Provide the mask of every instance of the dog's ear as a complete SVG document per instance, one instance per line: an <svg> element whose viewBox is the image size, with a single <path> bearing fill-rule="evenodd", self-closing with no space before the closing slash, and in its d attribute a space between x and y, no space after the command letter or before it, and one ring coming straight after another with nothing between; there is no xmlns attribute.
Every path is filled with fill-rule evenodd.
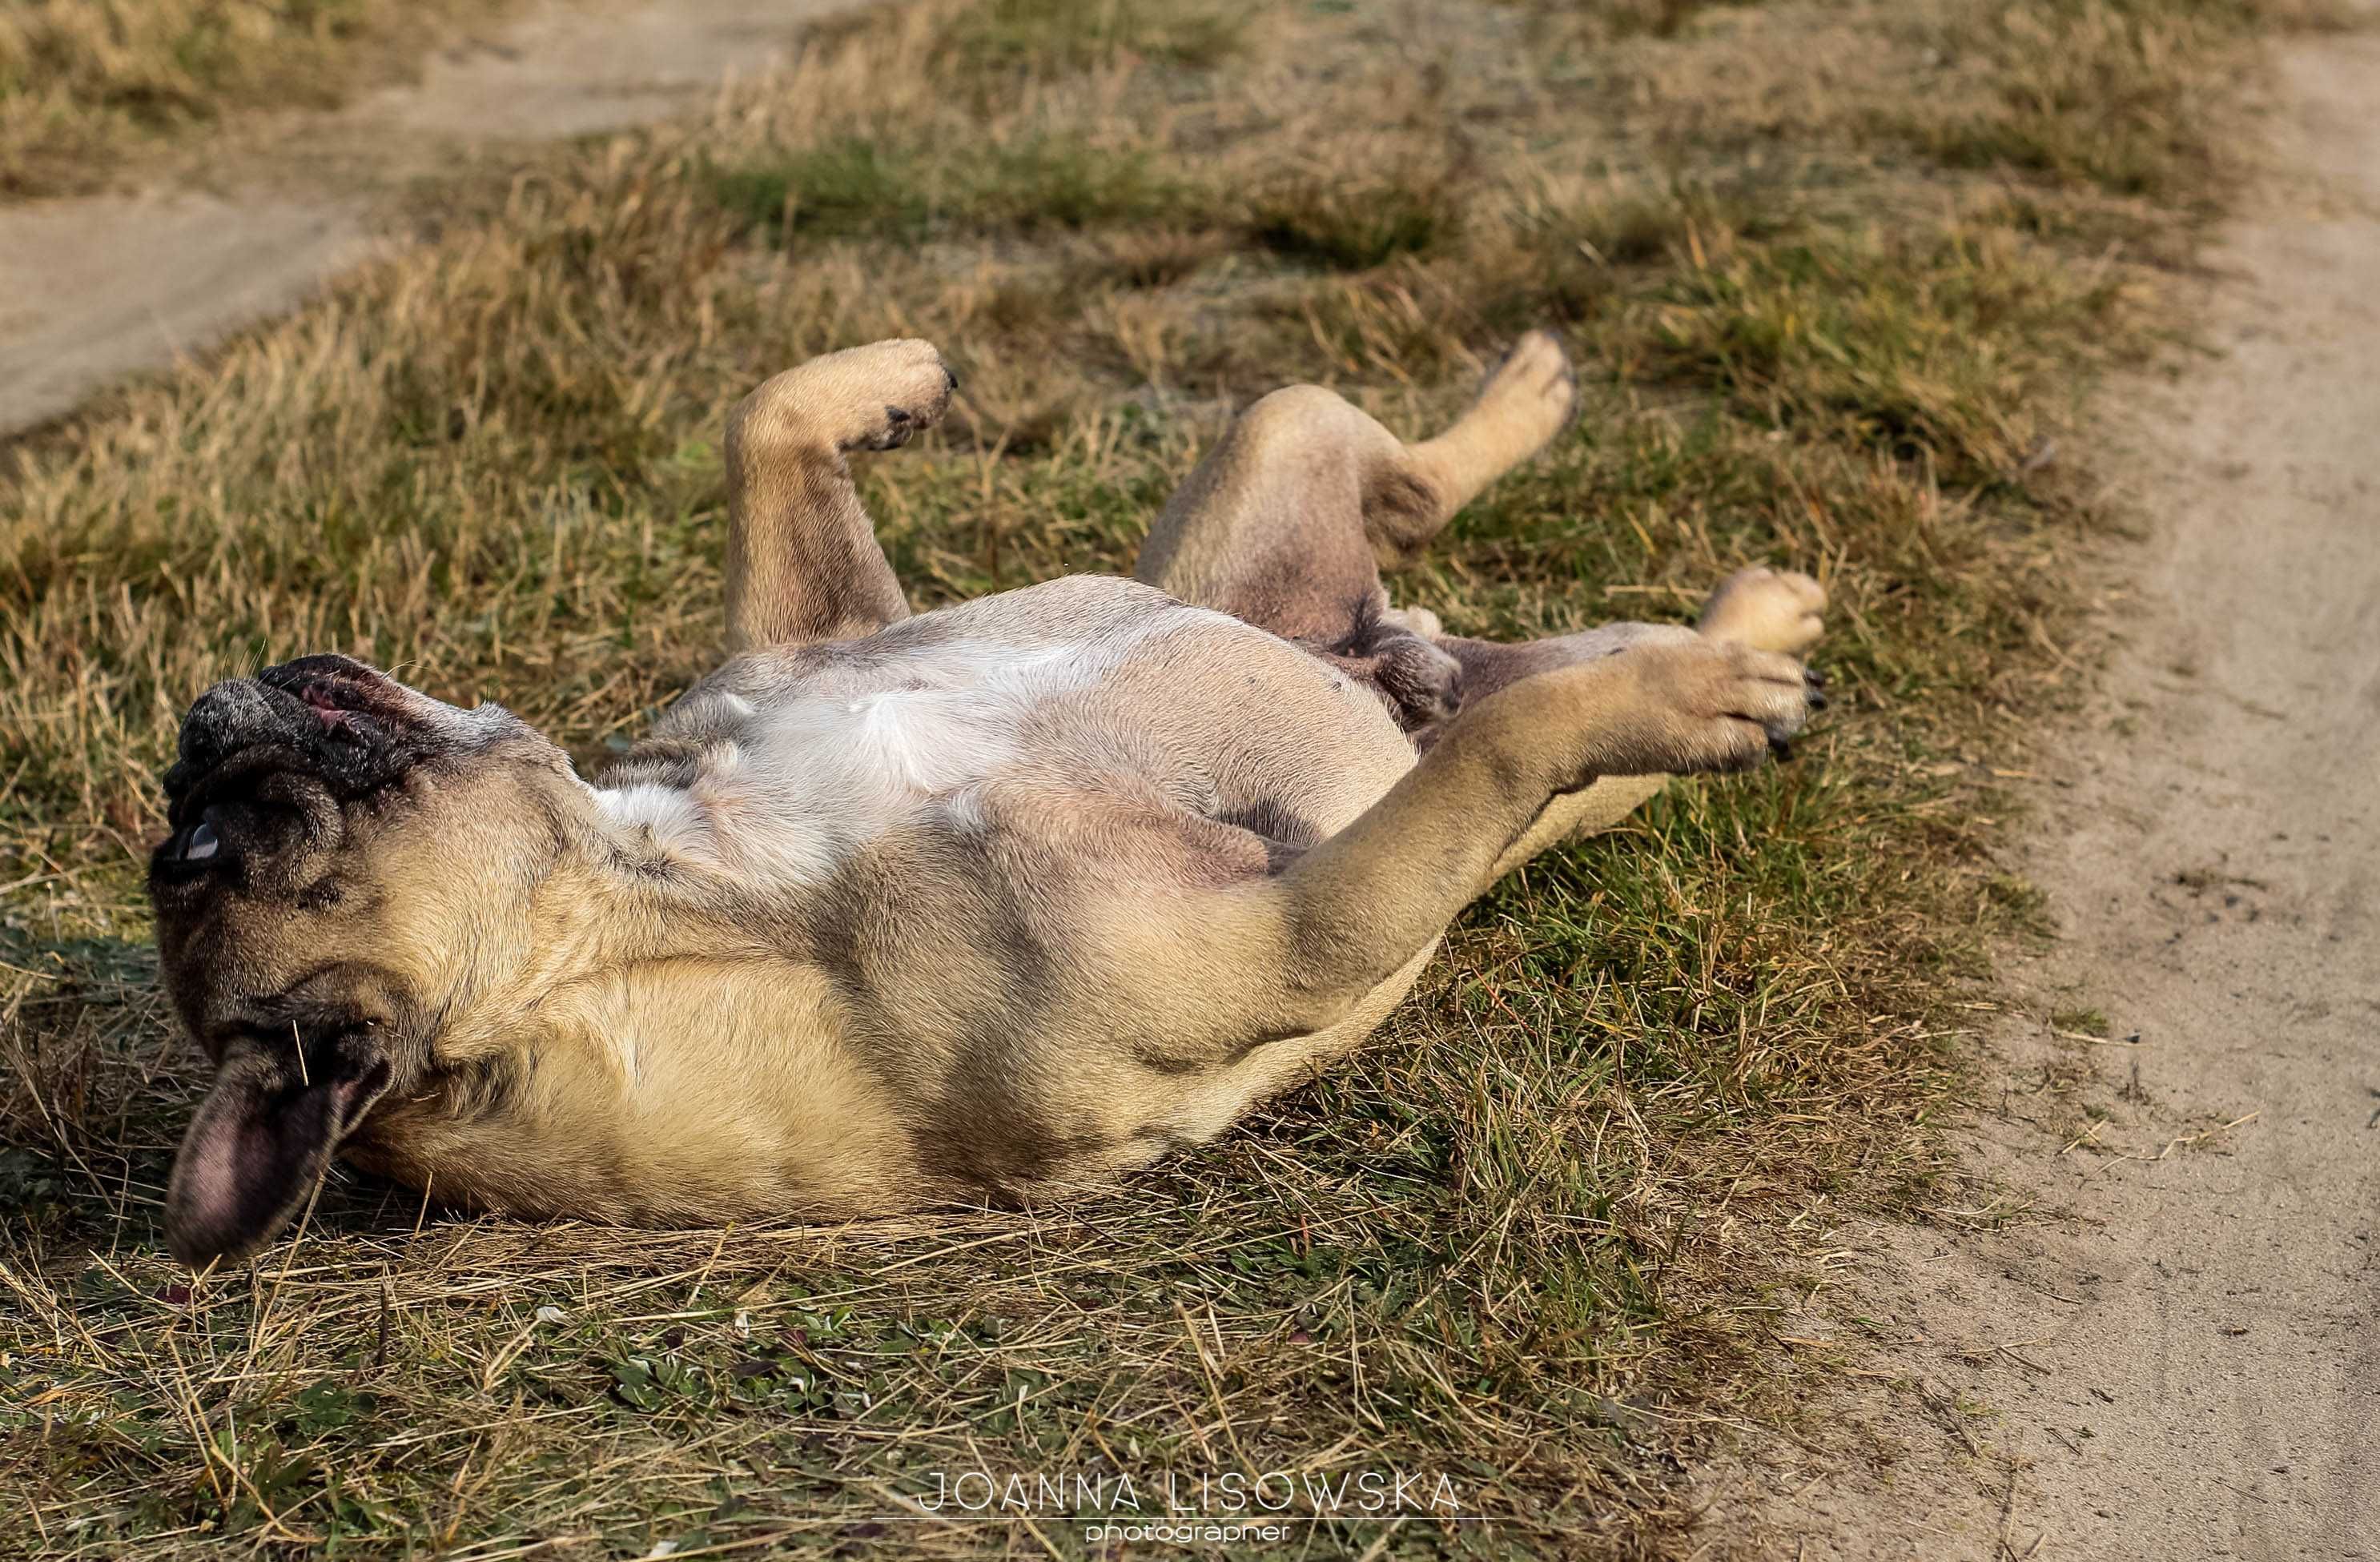
<svg viewBox="0 0 2380 1562"><path fill-rule="evenodd" d="M169 1183L165 1217L166 1243L176 1256L199 1268L218 1258L235 1262L265 1244L304 1205L340 1140L389 1087L391 1062L374 1032L358 1028L325 1046L308 1047L302 1064L294 1047L277 1052L238 1046L228 1052L181 1145Z"/></svg>

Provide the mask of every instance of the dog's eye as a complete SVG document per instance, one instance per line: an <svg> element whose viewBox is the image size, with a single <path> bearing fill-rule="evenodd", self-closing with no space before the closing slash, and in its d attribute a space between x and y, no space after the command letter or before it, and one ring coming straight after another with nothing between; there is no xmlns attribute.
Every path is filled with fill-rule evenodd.
<svg viewBox="0 0 2380 1562"><path fill-rule="evenodd" d="M197 862L215 856L220 847L220 840L213 827L210 823L200 822L186 833L176 854L177 861Z"/></svg>

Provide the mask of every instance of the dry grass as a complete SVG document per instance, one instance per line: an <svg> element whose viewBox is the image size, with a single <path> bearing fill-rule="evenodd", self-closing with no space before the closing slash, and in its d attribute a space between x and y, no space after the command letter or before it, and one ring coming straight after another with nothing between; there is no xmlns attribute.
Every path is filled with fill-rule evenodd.
<svg viewBox="0 0 2380 1562"><path fill-rule="evenodd" d="M247 109L334 106L359 82L383 78L414 56L439 31L458 21L484 18L501 6L480 0L10 0L0 7L0 200L75 193L101 187L138 150Z"/></svg>
<svg viewBox="0 0 2380 1562"><path fill-rule="evenodd" d="M2049 443L2095 368L2154 342L2156 261L2187 251L2189 212L2221 186L2210 132L2260 15L2234 6L2022 0L1609 10L1488 4L1224 10L1192 0L992 0L877 17L697 123L568 153L502 191L455 194L443 236L184 373L20 447L0 513L0 1194L21 1211L0 1240L0 1497L24 1517L0 1544L87 1557L206 1546L486 1556L764 1546L797 1553L1084 1551L1080 1527L1045 1510L956 1525L904 1515L941 1472L1127 1471L1152 1509L1169 1473L1442 1473L1480 1523L1301 1523L1314 1555L1645 1555L1690 1545L1690 1471L1719 1437L1789 1435L1810 1384L1775 1342L1780 1318L1825 1281L1828 1233L1847 1212L1919 1197L1936 1168L1925 1125L1958 1086L1949 985L2032 905L1987 867L1993 746L2070 671L2051 648L2071 600L2058 561L2090 522ZM852 1226L650 1234L468 1220L342 1175L255 1270L193 1282L158 1250L153 1218L173 1143L200 1077L157 998L137 871L179 710L212 678L307 649L347 648L450 698L494 695L592 760L705 667L717 634L721 413L762 374L827 346L914 332L949 349L968 395L945 431L864 474L890 553L921 605L1127 560L1148 516L1234 404L1298 376L1332 381L1405 429L1445 415L1501 341L1548 321L1585 367L1585 416L1554 453L1477 503L1402 589L1466 632L1546 633L1616 616L1674 617L1730 565L1764 558L1823 571L1840 605L1825 658L1846 698L1795 767L1676 791L1627 830L1551 855L1472 913L1415 998L1362 1058L1202 1153L1063 1210ZM2106 101L2037 74L2043 47L2076 79L2123 85Z"/></svg>

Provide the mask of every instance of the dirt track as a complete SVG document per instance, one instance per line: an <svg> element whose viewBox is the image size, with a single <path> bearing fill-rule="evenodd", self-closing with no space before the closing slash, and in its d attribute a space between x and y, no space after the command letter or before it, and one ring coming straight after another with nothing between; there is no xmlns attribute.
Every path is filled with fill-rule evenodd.
<svg viewBox="0 0 2380 1562"><path fill-rule="evenodd" d="M1771 1554L1867 1557L2330 1558L2380 1556L2380 36L2297 42L2280 54L2270 180L2216 251L2210 339L2222 350L2179 382L2114 399L2126 493L2151 528L2107 604L2121 646L2090 718L2034 766L2045 777L2031 843L2010 863L2047 893L2064 937L2050 958L2017 975L2033 1014L2099 1009L2112 1022L2109 1046L2058 1036L2038 1018L2011 1028L1973 1149L1980 1171L2053 1218L1987 1235L1938 1228L1872 1234L1890 1248L1828 1313L1847 1338L1872 1327L1887 1343L1874 1365L1901 1377L1850 1411L1908 1452L1889 1464L1812 1459L1779 1508L1751 1493L1721 1504L1721 1523Z"/></svg>
<svg viewBox="0 0 2380 1562"><path fill-rule="evenodd" d="M416 83L374 92L331 115L293 115L235 146L198 184L0 208L0 434L57 416L122 375L162 367L290 305L371 249L375 200L458 153L650 123L715 90L729 72L749 79L788 50L801 24L845 6L847 0L557 0L525 15L493 40L433 56Z"/></svg>

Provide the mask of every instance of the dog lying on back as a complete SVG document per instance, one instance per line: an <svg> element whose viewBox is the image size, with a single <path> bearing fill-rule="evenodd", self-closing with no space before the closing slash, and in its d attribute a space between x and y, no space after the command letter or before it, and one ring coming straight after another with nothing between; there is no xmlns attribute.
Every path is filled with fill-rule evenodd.
<svg viewBox="0 0 2380 1562"><path fill-rule="evenodd" d="M1612 824L1673 774L1751 766L1799 729L1818 698L1797 656L1817 638L1823 594L1806 576L1753 569L1722 586L1694 629L1627 624L1514 646L1447 636L1428 611L1390 607L1377 570L1411 559L1461 505L1563 427L1576 394L1557 342L1531 333L1446 433L1412 445L1326 390L1288 388L1246 408L1157 520L1132 579L1070 577L912 617L854 491L846 454L897 446L941 417L955 382L930 345L894 340L823 357L769 381L736 408L728 429L727 659L593 785L547 740L499 707L451 708L345 656L313 656L208 689L188 715L166 784L172 829L150 868L166 989L217 1071L177 1157L166 1205L169 1245L193 1265L252 1253L305 1203L333 1156L451 1201L498 1211L642 1224L866 1215L954 1202L1017 1201L1098 1181L1215 1135L1245 1108L1354 1047L1408 990L1451 919L1500 876L1566 834Z"/></svg>

